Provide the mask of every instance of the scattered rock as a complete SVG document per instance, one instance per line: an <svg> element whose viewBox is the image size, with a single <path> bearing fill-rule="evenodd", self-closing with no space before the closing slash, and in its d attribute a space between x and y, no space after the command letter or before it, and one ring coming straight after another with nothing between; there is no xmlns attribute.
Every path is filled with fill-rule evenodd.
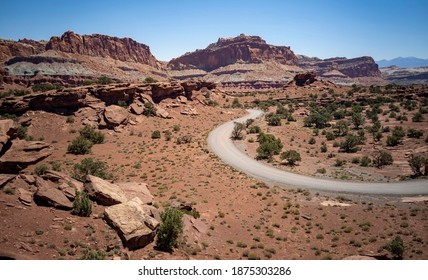
<svg viewBox="0 0 428 280"><path fill-rule="evenodd" d="M312 220L312 217L310 215L302 214L301 217L307 220Z"/></svg>
<svg viewBox="0 0 428 280"><path fill-rule="evenodd" d="M89 125L93 127L95 127L98 125L99 119L97 112L95 109L88 107L83 107L85 108L80 108L74 115L82 119L82 124L85 125ZM87 96L87 100L88 98L90 96ZM97 99L96 99L96 100L100 101Z"/></svg>
<svg viewBox="0 0 428 280"><path fill-rule="evenodd" d="M18 188L17 190L18 196L19 201L26 206L31 206L33 199L33 194L29 191L22 188Z"/></svg>
<svg viewBox="0 0 428 280"><path fill-rule="evenodd" d="M112 128L121 125L126 125L128 120L128 112L122 107L115 105L111 105L107 107L106 107L103 114L105 123L106 123L106 126Z"/></svg>
<svg viewBox="0 0 428 280"><path fill-rule="evenodd" d="M193 207L191 202L173 201L170 203L170 207L173 208L174 208L187 211L192 211Z"/></svg>
<svg viewBox="0 0 428 280"><path fill-rule="evenodd" d="M180 113L184 115L189 115L194 116L199 114L196 109L197 108L193 108L189 106L186 106Z"/></svg>
<svg viewBox="0 0 428 280"><path fill-rule="evenodd" d="M182 104L187 104L187 98L184 96L178 96L177 99L178 102Z"/></svg>
<svg viewBox="0 0 428 280"><path fill-rule="evenodd" d="M170 118L170 116L169 112L168 112L163 108L158 105L155 105L156 111L156 115L157 117L166 118Z"/></svg>
<svg viewBox="0 0 428 280"><path fill-rule="evenodd" d="M84 185L81 181L76 180L65 174L57 171L52 170L48 170L41 176L45 179L56 183L59 184L59 189L63 191L66 195L69 194L73 194L72 198L74 198L76 191L82 192L84 189Z"/></svg>
<svg viewBox="0 0 428 280"><path fill-rule="evenodd" d="M351 206L351 204L338 202L334 201L324 201L319 204L322 206L333 206L346 207Z"/></svg>
<svg viewBox="0 0 428 280"><path fill-rule="evenodd" d="M50 182L46 181L39 177L36 177L36 184L38 188L34 196L34 201L39 205L45 205L54 207L59 209L70 210L73 208L73 204L70 201L64 194L63 192L53 186Z"/></svg>
<svg viewBox="0 0 428 280"><path fill-rule="evenodd" d="M156 219L153 218L143 210L141 199L135 198L125 203L119 204L105 208L104 213L104 217L106 221L112 228L116 230L125 246L130 249L133 250L145 247L154 240L159 223Z"/></svg>
<svg viewBox="0 0 428 280"><path fill-rule="evenodd" d="M20 242L19 244L19 248L29 252L34 253L38 252L38 250L34 249L29 245L23 242Z"/></svg>
<svg viewBox="0 0 428 280"><path fill-rule="evenodd" d="M87 178L89 182L85 184L85 188L88 192L89 196L98 203L102 205L108 206L126 202L127 200L126 196L119 186L97 177L96 176L88 175Z"/></svg>
<svg viewBox="0 0 428 280"><path fill-rule="evenodd" d="M20 173L20 178L24 180L26 182L31 185L35 184L36 180L34 176L29 174L26 174L22 173L21 175Z"/></svg>
<svg viewBox="0 0 428 280"><path fill-rule="evenodd" d="M127 198L131 199L132 198L137 197L141 200L143 204L152 204L154 198L150 191L149 191L148 187L146 183L128 182L120 182L116 183L125 194Z"/></svg>
<svg viewBox="0 0 428 280"><path fill-rule="evenodd" d="M145 108L143 103L139 102L135 102L131 104L130 107L131 112L137 115L139 115L143 114L144 110L144 108Z"/></svg>
<svg viewBox="0 0 428 280"><path fill-rule="evenodd" d="M44 142L38 141L27 141L17 139L12 141L12 145L10 149L0 158L0 169L2 172L15 174L28 166L36 163L44 159L52 154L53 148L52 146Z"/></svg>

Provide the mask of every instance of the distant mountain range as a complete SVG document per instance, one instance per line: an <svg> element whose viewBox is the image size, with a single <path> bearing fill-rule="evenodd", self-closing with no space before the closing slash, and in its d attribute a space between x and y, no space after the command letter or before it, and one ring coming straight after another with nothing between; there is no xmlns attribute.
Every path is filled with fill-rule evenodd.
<svg viewBox="0 0 428 280"><path fill-rule="evenodd" d="M428 67L428 59L424 59L413 57L399 57L389 60L384 60L376 61L376 62L380 68L392 66L396 66L402 68L426 67Z"/></svg>

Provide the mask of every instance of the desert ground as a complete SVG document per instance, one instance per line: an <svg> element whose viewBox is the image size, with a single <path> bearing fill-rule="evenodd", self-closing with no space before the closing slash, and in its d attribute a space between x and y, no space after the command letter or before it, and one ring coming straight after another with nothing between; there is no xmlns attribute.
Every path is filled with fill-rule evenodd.
<svg viewBox="0 0 428 280"><path fill-rule="evenodd" d="M19 176L0 193L0 211L2 234L0 241L0 255L11 258L38 259L76 259L84 257L88 250L104 252L107 259L340 259L355 256L383 259L395 257L385 246L397 236L403 239L404 248L403 259L428 259L428 197L410 197L318 192L297 188L269 185L248 176L226 165L207 146L208 133L219 125L247 114L245 108L262 106L268 112L275 113L280 102L292 114L293 121L281 120L281 126L269 126L263 117L252 124L282 140L283 150L295 149L301 154L301 161L294 167L284 164L277 154L266 163L279 168L307 175L365 182L382 182L394 180L412 180L412 172L407 161L410 154L416 151L426 155L428 120L426 97L420 96L410 105L396 92L392 94L395 99L380 105L379 121L382 127L402 126L406 132L410 128L423 130L423 136L418 139L405 136L400 145L388 147L385 141L390 132L385 131L380 141L374 141L370 133L365 133L366 140L355 153L342 153L334 142L343 141L342 135L329 142L322 131L333 131L336 120L324 128L305 127L303 123L311 108L311 101L333 103L340 100L374 97L367 87L348 96L351 86L337 86L327 83L301 87L290 87L280 91L252 92L224 89L221 94L209 96L214 102L207 106L195 101L190 101L199 113L194 115L182 115L180 107L168 109L171 118L136 116L132 122L118 129L100 129L105 136L104 142L93 146L89 155L75 155L67 152L67 147L78 134L87 116L78 111L69 116L43 111L29 111L17 119L31 118L31 123L26 132L32 139L46 142L53 146L53 155L22 171L33 175L41 164L72 176L75 164L88 157L105 162L112 181L146 183L155 200L151 204L160 211L175 203L191 205L195 219L185 214L187 228L179 246L170 253L158 251L152 243L142 249L132 250L125 248L114 230L109 227L103 219L104 206L94 203L91 217L79 217L68 212L34 204L22 205L16 189L29 187ZM361 166L360 161L363 156L371 157L376 146L391 152L394 163L379 169L373 166ZM252 157L257 157L257 135L244 132L244 139L236 141L236 145ZM373 124L365 115L372 107L368 104L361 107L364 122L358 130L349 125L349 131L356 133ZM422 122L412 122L412 116L420 109L424 116ZM189 144L176 141L189 134ZM160 138L151 137L156 129L162 133ZM326 142L327 152L320 152L322 142ZM425 92L426 86L416 87L416 92ZM342 119L351 122L349 115ZM340 165L336 164L338 159L344 162ZM311 136L316 141L309 144ZM408 118L397 118L397 114Z"/></svg>

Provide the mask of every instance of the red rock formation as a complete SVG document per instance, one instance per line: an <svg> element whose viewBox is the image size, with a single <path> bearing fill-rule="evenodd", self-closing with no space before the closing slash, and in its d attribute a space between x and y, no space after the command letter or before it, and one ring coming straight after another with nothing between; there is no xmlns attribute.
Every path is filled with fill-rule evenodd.
<svg viewBox="0 0 428 280"><path fill-rule="evenodd" d="M289 47L281 46L275 46L267 44L264 40L257 36L246 36L242 34L240 36L233 38L221 38L215 43L210 45L205 49L186 54L169 62L168 67L171 69L177 70L197 68L209 71L241 61L249 63L260 63L266 60L275 60L281 64L296 65L297 63L297 58L293 52Z"/></svg>
<svg viewBox="0 0 428 280"><path fill-rule="evenodd" d="M309 72L307 73L303 73L295 75L294 80L296 85L298 86L302 86L310 84L316 81L316 77L315 73Z"/></svg>
<svg viewBox="0 0 428 280"><path fill-rule="evenodd" d="M38 54L44 51L45 47L45 43L27 39L21 39L23 40L16 41L4 40L0 40L0 62L6 61L13 57L18 56L28 56Z"/></svg>
<svg viewBox="0 0 428 280"><path fill-rule="evenodd" d="M53 36L46 46L46 50L55 50L70 53L93 56L104 57L109 57L116 60L136 62L149 65L156 68L160 68L160 62L152 55L148 46L137 42L129 38L120 38L97 34L89 35L80 35L68 30L60 37Z"/></svg>
<svg viewBox="0 0 428 280"><path fill-rule="evenodd" d="M302 59L301 57L299 60L299 65L305 68L308 67L314 68L317 74L317 75L321 76L325 73L336 70L347 76L351 78L364 77L380 77L381 73L377 65L372 57L364 56L365 57L360 57L349 59L343 57L326 59L325 60L315 59L317 58L311 59L306 57Z"/></svg>

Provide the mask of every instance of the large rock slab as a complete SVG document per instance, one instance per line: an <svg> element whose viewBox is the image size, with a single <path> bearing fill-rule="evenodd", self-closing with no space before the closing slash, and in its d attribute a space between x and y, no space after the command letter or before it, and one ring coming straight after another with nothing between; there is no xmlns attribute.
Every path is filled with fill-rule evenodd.
<svg viewBox="0 0 428 280"><path fill-rule="evenodd" d="M61 190L57 189L54 185L47 181L46 181L39 177L36 177L36 184L38 188L34 196L34 201L39 205L45 205L54 207L59 209L70 210L73 208L73 204L65 195Z"/></svg>
<svg viewBox="0 0 428 280"><path fill-rule="evenodd" d="M57 183L61 185L65 184L72 188L76 191L82 192L84 189L84 183L72 178L69 176L63 173L57 171L51 170L47 170L42 176L44 179Z"/></svg>
<svg viewBox="0 0 428 280"><path fill-rule="evenodd" d="M0 157L0 170L5 173L11 173L15 174L30 165L32 165L44 159L52 154L53 148L52 146L44 142L38 141L34 141L14 140L10 149L6 151L4 155Z"/></svg>
<svg viewBox="0 0 428 280"><path fill-rule="evenodd" d="M149 189L148 190L148 186L146 183L130 182L119 182L117 183L116 183L125 194L127 198L131 199L132 198L137 197L141 200L143 204L152 204L154 199L154 198Z"/></svg>
<svg viewBox="0 0 428 280"><path fill-rule="evenodd" d="M135 102L133 103L129 106L132 113L137 114L135 115L139 115L143 114L144 110L144 108L145 108L143 103L139 102Z"/></svg>
<svg viewBox="0 0 428 280"><path fill-rule="evenodd" d="M111 105L111 106L106 107L103 114L105 123L106 123L107 127L115 127L123 124L123 125L127 124L128 120L128 114L127 110L119 106L115 105Z"/></svg>
<svg viewBox="0 0 428 280"><path fill-rule="evenodd" d="M6 120L0 120L0 156L3 151L4 148L6 151L7 145L11 139L16 133L17 130L13 120L9 119L4 119Z"/></svg>
<svg viewBox="0 0 428 280"><path fill-rule="evenodd" d="M85 189L86 189L90 197L98 203L102 205L109 206L117 204L126 202L127 198L125 194L122 190L118 185L114 184L95 176L89 175L87 177L88 181L85 185Z"/></svg>
<svg viewBox="0 0 428 280"><path fill-rule="evenodd" d="M23 204L27 206L31 206L33 199L33 194L29 191L22 188L18 188L17 190L18 196L19 201Z"/></svg>
<svg viewBox="0 0 428 280"><path fill-rule="evenodd" d="M127 202L108 207L104 210L104 217L106 221L112 228L116 230L122 241L125 246L130 249L133 250L145 247L154 240L159 223L156 219L152 218L149 213L146 212L142 206L141 199L135 198Z"/></svg>
<svg viewBox="0 0 428 280"><path fill-rule="evenodd" d="M156 111L156 116L159 117L167 119L165 118L171 118L170 115L170 113L163 108L158 105L155 105Z"/></svg>
<svg viewBox="0 0 428 280"><path fill-rule="evenodd" d="M1 188L7 184L8 182L12 181L15 177L15 175L11 174L0 174L0 188Z"/></svg>

